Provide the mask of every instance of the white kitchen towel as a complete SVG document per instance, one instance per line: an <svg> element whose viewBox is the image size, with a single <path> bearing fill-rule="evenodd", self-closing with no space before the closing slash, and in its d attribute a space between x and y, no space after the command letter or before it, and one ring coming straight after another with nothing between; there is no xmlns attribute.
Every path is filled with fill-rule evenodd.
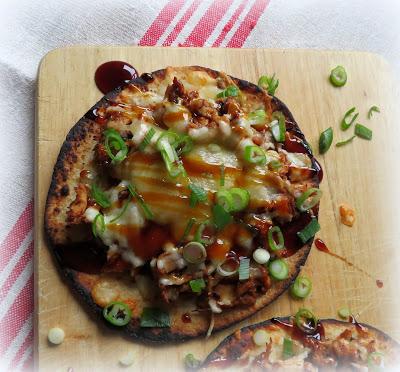
<svg viewBox="0 0 400 372"><path fill-rule="evenodd" d="M218 0L212 1L190 0L148 0L144 1L108 0L54 0L50 1L28 0L0 0L0 129L0 207L0 305L2 309L0 316L0 367L16 369L27 364L32 359L32 220L35 82L38 65L42 57L52 49L72 44L189 45L197 46L303 48L363 50L379 53L390 61L399 75L400 67L400 2L396 0L242 0Z"/></svg>

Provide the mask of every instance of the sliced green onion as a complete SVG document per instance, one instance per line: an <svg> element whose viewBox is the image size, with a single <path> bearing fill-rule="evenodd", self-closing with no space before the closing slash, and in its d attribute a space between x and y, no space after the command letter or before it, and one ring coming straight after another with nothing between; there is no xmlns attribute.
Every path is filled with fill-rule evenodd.
<svg viewBox="0 0 400 372"><path fill-rule="evenodd" d="M220 185L222 188L225 184L225 168L224 164L221 164L220 167Z"/></svg>
<svg viewBox="0 0 400 372"><path fill-rule="evenodd" d="M329 149L332 143L333 139L333 131L332 127L329 127L329 128L322 132L319 139L319 153L322 154L326 153Z"/></svg>
<svg viewBox="0 0 400 372"><path fill-rule="evenodd" d="M99 233L103 233L105 230L105 225L104 216L100 213L96 215L92 223L92 232L95 237L99 237L98 236Z"/></svg>
<svg viewBox="0 0 400 372"><path fill-rule="evenodd" d="M317 219L316 218L312 218L310 223L302 230L298 232L297 233L298 238L299 237L303 244L304 244L308 241L315 236L316 233L320 230L320 226Z"/></svg>
<svg viewBox="0 0 400 372"><path fill-rule="evenodd" d="M285 116L279 111L275 111L272 115L272 121L270 124L271 131L275 141L280 142L284 142L285 140L286 127L285 120Z"/></svg>
<svg viewBox="0 0 400 372"><path fill-rule="evenodd" d="M143 327L154 327L161 328L170 327L170 318L168 313L160 309L156 308L144 308L140 318L140 326Z"/></svg>
<svg viewBox="0 0 400 372"><path fill-rule="evenodd" d="M266 121L266 114L265 110L261 109L250 112L248 115L248 119L250 123L250 125L255 125L264 124Z"/></svg>
<svg viewBox="0 0 400 372"><path fill-rule="evenodd" d="M226 212L231 212L233 209L233 198L229 190L222 189L216 192L216 203L221 206L223 207Z"/></svg>
<svg viewBox="0 0 400 372"><path fill-rule="evenodd" d="M318 325L318 321L314 314L308 309L304 308L302 308L296 313L295 318L296 324L298 328L307 334L313 334L316 330Z"/></svg>
<svg viewBox="0 0 400 372"><path fill-rule="evenodd" d="M138 147L139 151L143 152L148 145L149 145L152 138L155 134L156 132L154 128L150 128L145 135L144 138Z"/></svg>
<svg viewBox="0 0 400 372"><path fill-rule="evenodd" d="M143 198L140 194L138 194L133 185L129 184L128 187L128 189L133 197L137 200L141 207L143 211L146 218L146 219L151 220L154 218L154 215L150 208L145 202Z"/></svg>
<svg viewBox="0 0 400 372"><path fill-rule="evenodd" d="M239 95L239 90L236 86L232 85L230 86L229 86L224 90L222 92L218 93L216 97L219 98L236 97Z"/></svg>
<svg viewBox="0 0 400 372"><path fill-rule="evenodd" d="M384 359L385 355L383 353L379 352L373 352L368 355L367 362L368 366L368 370L376 371L378 366L378 370L384 370Z"/></svg>
<svg viewBox="0 0 400 372"><path fill-rule="evenodd" d="M373 115L373 111L374 112L380 113L380 111L379 107L375 106L373 106L369 109L368 114L368 119L371 119Z"/></svg>
<svg viewBox="0 0 400 372"><path fill-rule="evenodd" d="M347 81L347 75L346 71L343 66L337 66L331 71L330 78L330 82L336 87L340 87L345 85Z"/></svg>
<svg viewBox="0 0 400 372"><path fill-rule="evenodd" d="M294 355L293 348L293 342L292 340L285 337L284 339L283 346L283 359L285 360L290 358Z"/></svg>
<svg viewBox="0 0 400 372"><path fill-rule="evenodd" d="M282 163L278 160L270 160L272 161L268 162L268 166L271 170L275 171L279 170L282 166Z"/></svg>
<svg viewBox="0 0 400 372"><path fill-rule="evenodd" d="M132 312L128 305L122 302L112 302L106 306L103 310L103 315L106 320L112 324L116 326L124 326L128 324L132 317Z"/></svg>
<svg viewBox="0 0 400 372"><path fill-rule="evenodd" d="M191 230L193 226L196 221L196 220L193 216L188 222L185 229L181 239L179 240L182 242L184 242L190 233Z"/></svg>
<svg viewBox="0 0 400 372"><path fill-rule="evenodd" d="M314 207L319 201L322 195L322 191L320 189L316 188L311 188L307 190L304 193L296 199L296 206L299 211L303 212L308 210Z"/></svg>
<svg viewBox="0 0 400 372"><path fill-rule="evenodd" d="M283 280L287 278L289 273L289 271L288 264L282 259L277 259L275 260L270 262L268 266L269 272L272 277L273 278L277 280Z"/></svg>
<svg viewBox="0 0 400 372"><path fill-rule="evenodd" d="M206 202L207 200L207 191L201 187L193 183L189 183L188 187L191 191L189 202L191 208L195 207L199 202Z"/></svg>
<svg viewBox="0 0 400 372"><path fill-rule="evenodd" d="M269 246L272 251L276 251L284 248L284 238L281 230L279 226L274 226L269 228L268 233L268 242ZM274 234L275 234L278 240L278 244L275 240L275 238Z"/></svg>
<svg viewBox="0 0 400 372"><path fill-rule="evenodd" d="M206 287L206 283L205 283L204 279L200 278L201 279L196 279L190 280L189 284L191 288L192 292L197 293L201 293L204 288Z"/></svg>
<svg viewBox="0 0 400 372"><path fill-rule="evenodd" d="M266 163L266 155L264 151L261 147L254 145L253 146L249 145L251 146L246 146L244 150L244 159L248 162L254 164L261 165L265 165Z"/></svg>
<svg viewBox="0 0 400 372"><path fill-rule="evenodd" d="M184 358L184 363L186 368L190 370L197 370L200 366L201 365L201 361L195 358L193 354L189 353Z"/></svg>
<svg viewBox="0 0 400 372"><path fill-rule="evenodd" d="M372 138L372 130L360 124L356 124L355 127L355 135L357 135L357 136L367 140L371 140Z"/></svg>
<svg viewBox="0 0 400 372"><path fill-rule="evenodd" d="M109 208L111 205L111 203L109 199L105 193L95 184L94 183L91 187L91 195L92 197L96 202L98 204L103 208Z"/></svg>
<svg viewBox="0 0 400 372"><path fill-rule="evenodd" d="M250 199L250 194L246 189L240 188L230 188L229 192L232 198L232 207L230 211L233 212L238 212L243 210L248 206Z"/></svg>
<svg viewBox="0 0 400 372"><path fill-rule="evenodd" d="M336 147L340 147L352 142L353 140L356 136L354 134L353 136L346 140L336 143Z"/></svg>
<svg viewBox="0 0 400 372"><path fill-rule="evenodd" d="M131 200L131 196L129 196L129 198L124 205L120 213L114 218L110 221L109 222L110 224L115 222L121 218L122 216L126 211Z"/></svg>
<svg viewBox="0 0 400 372"><path fill-rule="evenodd" d="M258 82L258 86L263 89L267 90L270 95L274 95L277 88L278 88L279 84L279 79L276 79L275 77L275 73L270 77L265 75L260 77Z"/></svg>
<svg viewBox="0 0 400 372"><path fill-rule="evenodd" d="M105 141L105 148L108 155L112 160L113 163L118 163L125 159L128 153L128 148L120 134L113 128L109 128L104 131ZM114 151L116 153L114 156Z"/></svg>
<svg viewBox="0 0 400 372"><path fill-rule="evenodd" d="M211 227L211 225L209 221L205 221L199 226L195 234L195 241L202 243L204 245L209 245L213 243L215 239L209 236L204 236L204 231L206 227Z"/></svg>
<svg viewBox="0 0 400 372"><path fill-rule="evenodd" d="M180 137L178 134L171 131L165 131L160 137L157 142L157 149L160 151L168 172L170 176L174 178L181 174L186 174L182 164L179 159L176 150L174 146L178 142Z"/></svg>
<svg viewBox="0 0 400 372"><path fill-rule="evenodd" d="M342 308L338 310L338 314L340 318L344 319L348 319L350 317L351 313L350 309L348 308Z"/></svg>
<svg viewBox="0 0 400 372"><path fill-rule="evenodd" d="M216 269L217 273L222 276L224 277L228 277L233 275L237 273L238 272L238 268L236 265L236 267L232 265L223 265L225 264L225 260L224 262L218 265Z"/></svg>
<svg viewBox="0 0 400 372"><path fill-rule="evenodd" d="M341 122L341 129L343 130L347 130L353 123L357 118L359 114L358 112L354 114L350 121L347 120L352 116L352 115L356 108L354 107L353 107L347 111L344 116Z"/></svg>
<svg viewBox="0 0 400 372"><path fill-rule="evenodd" d="M291 293L293 297L298 298L304 299L305 298L311 293L312 287L312 283L310 279L306 277L302 276L298 276L290 288L290 293Z"/></svg>
<svg viewBox="0 0 400 372"><path fill-rule="evenodd" d="M194 241L188 243L183 247L182 254L184 259L188 262L192 264L198 264L204 262L207 256L207 253L205 248L204 245L198 242Z"/></svg>
<svg viewBox="0 0 400 372"><path fill-rule="evenodd" d="M270 259L270 253L265 249L261 248L257 248L253 253L253 259L258 263L263 265L267 263Z"/></svg>
<svg viewBox="0 0 400 372"><path fill-rule="evenodd" d="M174 144L174 146L177 152L178 156L182 154L185 154L191 151L192 150L194 145L191 137L187 135L182 135L178 138L180 139Z"/></svg>
<svg viewBox="0 0 400 372"><path fill-rule="evenodd" d="M213 212L213 221L217 229L220 230L222 229L232 221L232 217L222 206L217 204L218 205L214 205L212 210Z"/></svg>
<svg viewBox="0 0 400 372"><path fill-rule="evenodd" d="M238 268L239 275L239 279L240 281L249 279L250 275L250 259L248 258L241 258L240 261L239 270Z"/></svg>

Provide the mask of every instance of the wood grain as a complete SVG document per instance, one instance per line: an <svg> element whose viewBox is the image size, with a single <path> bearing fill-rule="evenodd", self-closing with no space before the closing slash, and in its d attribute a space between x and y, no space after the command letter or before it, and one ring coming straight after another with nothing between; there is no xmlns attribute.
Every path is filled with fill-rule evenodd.
<svg viewBox="0 0 400 372"><path fill-rule="evenodd" d="M314 149L317 149L318 133L330 126L334 127L335 142L352 136L352 129L345 133L340 131L339 124L342 114L355 105L360 112L359 121L373 129L373 141L356 138L352 144L341 148L332 147L326 155L318 157L324 169L325 175L322 185L323 195L320 212L321 231L318 235L326 242L330 249L354 263L369 275L313 248L303 272L313 280L313 293L304 301L294 301L286 294L241 325L257 322L271 317L292 314L302 305L312 309L321 317L335 317L338 309L346 305L362 320L381 329L400 340L400 298L397 294L400 257L398 245L400 234L399 174L397 164L400 154L398 142L399 130L397 110L398 96L394 89L390 69L382 58L368 53L238 49L107 47L86 47L82 46L55 50L44 57L39 70L37 102L36 157L36 193L35 204L36 247L35 266L36 294L35 350L36 363L40 371L66 371L70 366L76 371L110 371L118 368L118 359L129 351L136 352L136 364L130 368L142 371L153 370L181 370L184 354L191 352L201 359L216 346L223 337L238 327L233 327L206 340L200 339L180 345L148 346L137 344L98 326L85 311L60 278L45 244L43 234L43 210L53 166L64 138L71 127L101 96L94 83L93 78L96 67L108 60L122 60L131 63L142 73L173 65L201 65L224 71L234 76L255 82L261 74L276 72L281 82L276 95L287 104ZM330 70L338 64L345 65L349 77L345 88L333 88L327 81ZM353 229L340 224L338 209L340 202L346 202L355 208L357 220ZM54 326L61 326L66 332L65 342L57 347L48 346L47 331ZM367 111L373 105L380 106L381 112L368 121ZM381 290L376 286L375 279L383 279L384 286Z"/></svg>

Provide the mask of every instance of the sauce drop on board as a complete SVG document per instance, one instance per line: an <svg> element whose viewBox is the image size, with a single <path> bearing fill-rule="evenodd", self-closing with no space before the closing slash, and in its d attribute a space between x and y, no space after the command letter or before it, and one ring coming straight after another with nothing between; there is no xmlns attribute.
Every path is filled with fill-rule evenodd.
<svg viewBox="0 0 400 372"><path fill-rule="evenodd" d="M377 279L376 282L376 284L378 288L382 288L383 286L384 285L382 280Z"/></svg>
<svg viewBox="0 0 400 372"><path fill-rule="evenodd" d="M132 79L137 78L138 74L135 68L129 64L125 62L121 61L112 61L101 64L96 70L95 75L95 82L99 90L104 94L106 94L118 87L125 84Z"/></svg>

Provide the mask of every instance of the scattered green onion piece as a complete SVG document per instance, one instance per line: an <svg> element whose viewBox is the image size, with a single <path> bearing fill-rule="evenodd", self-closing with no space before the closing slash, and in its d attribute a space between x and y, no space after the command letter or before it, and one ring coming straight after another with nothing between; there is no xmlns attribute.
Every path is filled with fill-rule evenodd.
<svg viewBox="0 0 400 372"><path fill-rule="evenodd" d="M315 316L310 310L305 308L301 308L295 315L295 319L297 327L305 333L308 334L312 334L316 331L318 324L318 320Z"/></svg>
<svg viewBox="0 0 400 372"><path fill-rule="evenodd" d="M190 353L186 355L184 359L185 368L191 370L196 370L200 367L201 363L201 361L195 358L193 354Z"/></svg>
<svg viewBox="0 0 400 372"><path fill-rule="evenodd" d="M341 122L341 128L343 131L348 129L353 123L357 118L359 114L358 112L354 114L350 121L347 120L351 117L351 116L355 110L355 107L353 107L347 111L344 116Z"/></svg>
<svg viewBox="0 0 400 372"><path fill-rule="evenodd" d="M275 73L270 77L265 75L260 77L258 82L258 86L263 89L267 90L270 95L275 95L275 92L279 85L279 79L276 79L275 77Z"/></svg>
<svg viewBox="0 0 400 372"><path fill-rule="evenodd" d="M383 353L379 352L373 352L368 355L367 362L368 366L368 370L376 371L377 370L384 370L384 359L385 355Z"/></svg>
<svg viewBox="0 0 400 372"><path fill-rule="evenodd" d="M283 359L285 360L290 358L294 355L293 348L293 342L292 340L285 337L284 339L283 346Z"/></svg>
<svg viewBox="0 0 400 372"><path fill-rule="evenodd" d="M347 75L346 71L343 66L337 66L331 71L330 78L330 82L336 87L340 87L345 85L347 81Z"/></svg>
<svg viewBox="0 0 400 372"><path fill-rule="evenodd" d="M272 120L270 124L271 131L274 138L277 142L284 142L285 140L286 127L285 120L285 116L279 111L275 111L272 115Z"/></svg>
<svg viewBox="0 0 400 372"><path fill-rule="evenodd" d="M329 127L329 128L322 132L319 139L319 153L322 154L326 153L329 149L332 143L333 139L333 131L332 127Z"/></svg>
<svg viewBox="0 0 400 372"><path fill-rule="evenodd" d="M224 164L221 164L220 167L220 185L222 188L225 184L225 168Z"/></svg>
<svg viewBox="0 0 400 372"><path fill-rule="evenodd" d="M199 202L203 202L207 201L207 194L206 190L199 186L193 183L189 183L188 187L191 191L189 202L191 208L195 207Z"/></svg>
<svg viewBox="0 0 400 372"><path fill-rule="evenodd" d="M269 272L273 279L278 280L283 280L287 278L289 273L289 269L287 263L282 259L277 259L275 260L270 262L268 266Z"/></svg>
<svg viewBox="0 0 400 372"><path fill-rule="evenodd" d="M144 308L140 318L140 326L143 327L149 327L153 328L154 327L161 328L170 327L170 318L168 313L160 309L156 308Z"/></svg>
<svg viewBox="0 0 400 372"><path fill-rule="evenodd" d="M204 288L206 287L206 283L205 283L204 279L200 278L201 279L196 279L190 280L189 284L191 288L192 292L197 293L201 293Z"/></svg>
<svg viewBox="0 0 400 372"><path fill-rule="evenodd" d="M168 172L170 176L174 178L181 174L185 174L185 171L178 157L178 155L174 146L178 142L180 138L178 134L171 131L168 131L163 133L160 137L157 142L157 149L160 151Z"/></svg>
<svg viewBox="0 0 400 372"><path fill-rule="evenodd" d="M249 279L250 275L250 259L248 258L241 258L240 261L239 270L238 268L239 275L239 279L240 281Z"/></svg>
<svg viewBox="0 0 400 372"><path fill-rule="evenodd" d="M269 246L272 251L276 251L284 248L284 238L281 230L279 226L274 226L269 228L267 238L268 236L268 242ZM278 240L277 244L275 240L274 234L276 234Z"/></svg>
<svg viewBox="0 0 400 372"><path fill-rule="evenodd" d="M100 213L96 215L92 223L92 232L95 237L98 237L99 232L102 233L105 231L105 225L104 216Z"/></svg>
<svg viewBox="0 0 400 372"><path fill-rule="evenodd" d="M196 221L196 220L193 216L188 222L185 229L181 239L179 240L182 242L184 242L190 233L191 230L193 226Z"/></svg>
<svg viewBox="0 0 400 372"><path fill-rule="evenodd" d="M348 319L350 317L351 313L350 309L348 308L342 308L338 310L338 314L340 318L344 319Z"/></svg>
<svg viewBox="0 0 400 372"><path fill-rule="evenodd" d="M154 215L150 208L145 202L142 196L138 194L133 185L129 184L128 187L128 189L133 197L137 200L141 207L143 211L146 218L146 219L151 220L154 218Z"/></svg>
<svg viewBox="0 0 400 372"><path fill-rule="evenodd" d="M246 146L244 150L244 159L248 162L254 164L261 165L265 165L266 163L266 156L264 151L261 147L257 146L253 145L255 146Z"/></svg>
<svg viewBox="0 0 400 372"><path fill-rule="evenodd" d="M207 256L207 253L205 248L204 245L198 242L194 241L188 243L183 247L182 254L184 259L188 262L192 264L198 264L204 262Z"/></svg>
<svg viewBox="0 0 400 372"><path fill-rule="evenodd" d="M194 145L191 137L187 135L181 135L179 138L179 139L174 145L178 155L185 154L191 151L192 150Z"/></svg>
<svg viewBox="0 0 400 372"><path fill-rule="evenodd" d="M371 119L373 115L373 111L374 112L380 113L380 111L379 107L378 107L374 105L374 106L371 107L368 112L368 119Z"/></svg>
<svg viewBox="0 0 400 372"><path fill-rule="evenodd" d="M308 241L315 236L316 233L320 230L320 226L317 219L316 218L312 218L310 223L302 230L298 232L297 233L298 238L299 237L303 244L304 244Z"/></svg>
<svg viewBox="0 0 400 372"><path fill-rule="evenodd" d="M250 123L250 125L255 125L264 124L266 121L266 114L265 110L261 109L250 112L248 115L248 119Z"/></svg>
<svg viewBox="0 0 400 372"><path fill-rule="evenodd" d="M298 276L293 283L290 288L290 292L294 298L300 299L304 299L305 298L311 293L312 287L312 283L310 279L306 277L302 276Z"/></svg>
<svg viewBox="0 0 400 372"><path fill-rule="evenodd" d="M95 184L94 183L91 187L91 195L92 197L96 202L98 204L103 208L109 208L111 205L111 203L109 199L103 191Z"/></svg>
<svg viewBox="0 0 400 372"><path fill-rule="evenodd" d="M217 229L220 230L222 229L232 221L232 217L222 206L217 204L213 206L213 221Z"/></svg>
<svg viewBox="0 0 400 372"><path fill-rule="evenodd" d="M250 200L250 196L249 192L245 189L241 188L231 188L229 191L230 194L232 199L232 206L230 211L233 212L238 212L244 210L248 205Z"/></svg>
<svg viewBox="0 0 400 372"><path fill-rule="evenodd" d="M122 216L126 211L131 200L131 196L129 196L129 198L124 205L121 211L115 218L108 222L111 224L115 222L121 218Z"/></svg>
<svg viewBox="0 0 400 372"><path fill-rule="evenodd" d="M222 206L226 212L231 212L233 209L233 198L230 192L231 191L225 190L227 189L222 189L216 192L216 204Z"/></svg>
<svg viewBox="0 0 400 372"><path fill-rule="evenodd" d="M356 136L354 134L353 136L346 140L336 143L336 147L340 147L352 142L353 140Z"/></svg>
<svg viewBox="0 0 400 372"><path fill-rule="evenodd" d="M355 127L355 135L357 135L357 136L367 140L371 140L372 138L372 130L360 124L356 124Z"/></svg>
<svg viewBox="0 0 400 372"><path fill-rule="evenodd" d="M213 243L214 241L215 240L211 237L206 237L203 235L204 231L207 226L211 226L209 221L205 221L199 226L195 234L194 240L203 244L204 245L209 245Z"/></svg>
<svg viewBox="0 0 400 372"><path fill-rule="evenodd" d="M239 94L239 90L236 86L232 85L230 86L229 86L224 90L221 92L217 94L217 98L218 98L237 97Z"/></svg>
<svg viewBox="0 0 400 372"><path fill-rule="evenodd" d="M105 148L108 155L112 160L113 163L118 163L125 159L128 153L128 148L120 134L113 128L109 128L104 131L105 141ZM114 152L117 151L114 156Z"/></svg>
<svg viewBox="0 0 400 372"><path fill-rule="evenodd" d="M308 210L314 207L319 201L322 195L322 191L320 189L316 188L311 188L307 190L301 195L296 199L296 206L299 211L303 212Z"/></svg>
<svg viewBox="0 0 400 372"><path fill-rule="evenodd" d="M103 315L106 320L112 324L116 326L124 326L128 324L132 317L132 312L128 305L122 302L112 302L106 306L103 310Z"/></svg>
<svg viewBox="0 0 400 372"><path fill-rule="evenodd" d="M144 138L138 147L139 151L143 152L148 145L149 145L152 138L155 134L156 132L154 128L150 128L145 135Z"/></svg>

